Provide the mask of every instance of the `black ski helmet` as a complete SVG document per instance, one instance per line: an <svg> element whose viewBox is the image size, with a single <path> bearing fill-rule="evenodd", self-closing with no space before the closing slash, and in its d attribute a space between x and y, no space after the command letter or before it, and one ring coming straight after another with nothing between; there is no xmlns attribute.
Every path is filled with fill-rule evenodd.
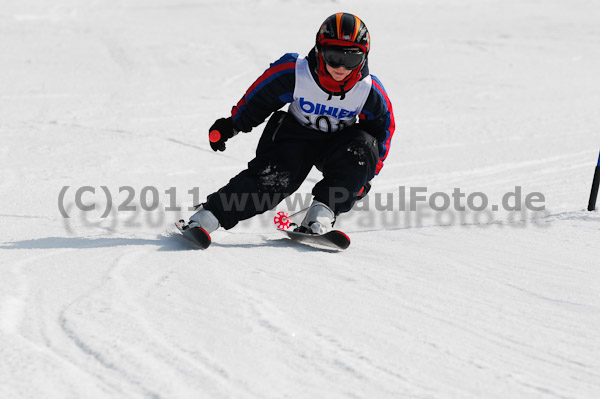
<svg viewBox="0 0 600 399"><path fill-rule="evenodd" d="M367 28L363 21L353 14L340 12L328 17L322 24L316 36L316 46L319 50L324 47L329 46L357 47L367 55L370 48L370 36Z"/></svg>

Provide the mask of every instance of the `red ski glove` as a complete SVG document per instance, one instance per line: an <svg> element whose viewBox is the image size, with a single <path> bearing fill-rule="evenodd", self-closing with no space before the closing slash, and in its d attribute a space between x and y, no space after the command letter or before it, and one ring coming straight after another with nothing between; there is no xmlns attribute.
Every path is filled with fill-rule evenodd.
<svg viewBox="0 0 600 399"><path fill-rule="evenodd" d="M227 118L220 118L210 127L209 132L209 139L211 148L215 151L225 151L226 147L225 142L229 139L236 135L237 133L233 127L231 117Z"/></svg>

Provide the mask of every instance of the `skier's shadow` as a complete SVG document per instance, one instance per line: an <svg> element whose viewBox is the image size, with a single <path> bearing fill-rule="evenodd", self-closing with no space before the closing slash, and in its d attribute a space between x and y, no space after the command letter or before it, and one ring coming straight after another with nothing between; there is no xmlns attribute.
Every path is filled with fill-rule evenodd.
<svg viewBox="0 0 600 399"><path fill-rule="evenodd" d="M159 246L158 251L187 251L196 249L181 234L160 234L156 239L105 237L92 238L86 237L49 237L19 241L7 242L0 244L0 249L75 249L98 248L107 248L123 246ZM266 247L277 248L289 248L301 252L312 252L317 251L334 253L339 251L321 248L316 248L301 244L293 243L288 238L267 238L260 242L248 243L230 243L212 242L211 248L216 247L225 248L262 248Z"/></svg>
<svg viewBox="0 0 600 399"><path fill-rule="evenodd" d="M150 245L159 246L159 251L178 251L189 250L189 247L183 238L176 235L160 235L155 239L128 238L108 237L91 238L81 237L50 237L20 241L6 242L0 245L0 249L73 249L96 248L105 248L123 246L145 246Z"/></svg>
<svg viewBox="0 0 600 399"><path fill-rule="evenodd" d="M159 246L158 251L187 251L196 249L181 234L169 234L165 235L158 235L156 239L105 237L94 238L84 237L49 237L19 241L7 242L0 244L0 249L75 249L98 248L107 248L123 246ZM232 248L251 248L272 247L279 248L292 247L301 252L310 251L315 250L307 246L291 245L289 240L285 238L279 239L267 239L259 243L235 243L237 244L213 242L211 247Z"/></svg>

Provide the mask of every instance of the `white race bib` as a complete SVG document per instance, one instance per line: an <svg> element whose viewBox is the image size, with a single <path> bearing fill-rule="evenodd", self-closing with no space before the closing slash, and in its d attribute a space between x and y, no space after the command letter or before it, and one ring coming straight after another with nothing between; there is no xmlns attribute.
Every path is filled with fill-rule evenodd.
<svg viewBox="0 0 600 399"><path fill-rule="evenodd" d="M334 96L328 100L329 94L323 91L314 80L309 69L308 61L304 58L298 58L295 71L296 77L294 93L294 100L289 107L289 112L304 126L325 132L334 132L354 124L364 105L370 92L372 83L370 75L356 83L352 89L345 93L345 97L342 101L339 96Z"/></svg>

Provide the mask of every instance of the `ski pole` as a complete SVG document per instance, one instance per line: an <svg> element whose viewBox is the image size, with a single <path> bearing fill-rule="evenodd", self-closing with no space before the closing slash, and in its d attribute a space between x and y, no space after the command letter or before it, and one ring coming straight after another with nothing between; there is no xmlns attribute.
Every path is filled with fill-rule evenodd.
<svg viewBox="0 0 600 399"><path fill-rule="evenodd" d="M588 211L594 211L599 189L600 181L600 157L599 155L598 163L595 169L594 177L593 179L591 191L588 206Z"/></svg>
<svg viewBox="0 0 600 399"><path fill-rule="evenodd" d="M311 206L304 208L297 212L287 217L288 220L292 219L290 218L301 213L308 210L310 207Z"/></svg>

